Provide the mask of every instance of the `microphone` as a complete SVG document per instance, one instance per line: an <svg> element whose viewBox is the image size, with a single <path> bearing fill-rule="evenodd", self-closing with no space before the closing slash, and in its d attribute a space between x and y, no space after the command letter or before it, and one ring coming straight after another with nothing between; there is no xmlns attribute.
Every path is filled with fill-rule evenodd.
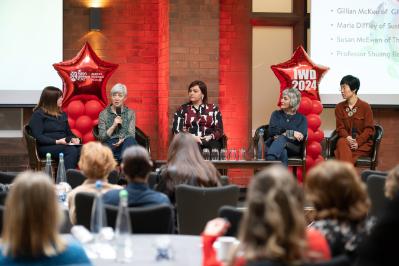
<svg viewBox="0 0 399 266"><path fill-rule="evenodd" d="M120 106L115 108L117 116L121 116L121 107ZM121 124L118 124L118 129L122 128L121 127Z"/></svg>
<svg viewBox="0 0 399 266"><path fill-rule="evenodd" d="M356 138L357 130L356 128L352 128L351 132L351 136L354 140Z"/></svg>

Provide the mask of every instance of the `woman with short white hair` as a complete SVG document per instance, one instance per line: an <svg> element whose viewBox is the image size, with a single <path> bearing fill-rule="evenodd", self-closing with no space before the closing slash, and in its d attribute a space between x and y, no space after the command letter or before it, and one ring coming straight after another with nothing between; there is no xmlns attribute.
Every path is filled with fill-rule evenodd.
<svg viewBox="0 0 399 266"><path fill-rule="evenodd" d="M266 141L266 146L268 147L266 157L267 160L280 160L284 165L288 166L288 156L294 155L298 155L300 151L300 146L306 137L307 133L307 122L306 117L301 114L297 113L301 99L301 94L297 89L289 88L282 91L282 97L280 101L280 110L277 110L272 113L269 124L269 137Z"/></svg>
<svg viewBox="0 0 399 266"><path fill-rule="evenodd" d="M121 162L121 157L125 149L137 143L135 139L135 112L124 105L127 95L127 89L125 85L117 82L112 88L110 93L111 95L111 104L102 111L99 116L98 129L99 127L99 136L100 140L111 148L115 158L119 162Z"/></svg>

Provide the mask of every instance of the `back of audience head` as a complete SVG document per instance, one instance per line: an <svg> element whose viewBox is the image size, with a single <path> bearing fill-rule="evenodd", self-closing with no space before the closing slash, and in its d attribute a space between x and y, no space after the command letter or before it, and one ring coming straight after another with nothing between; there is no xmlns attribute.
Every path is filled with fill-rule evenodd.
<svg viewBox="0 0 399 266"><path fill-rule="evenodd" d="M285 168L281 166L272 166L256 174L251 182L247 196L247 210L244 214L243 220L240 229L239 237L244 248L244 255L247 261L262 259L268 259L282 261L286 263L293 263L302 259L305 246L305 220L303 210L303 194L292 174Z"/></svg>
<svg viewBox="0 0 399 266"><path fill-rule="evenodd" d="M59 235L58 231L62 221L62 214L55 191L54 185L45 173L27 171L18 175L7 197L5 206L4 223L2 237L3 251L6 255L14 257L19 257L23 256L30 257L49 256L58 254L65 249L66 245Z"/></svg>
<svg viewBox="0 0 399 266"><path fill-rule="evenodd" d="M86 177L90 179L102 179L106 178L109 174L117 165L112 152L110 148L104 145L99 142L90 142L82 146L80 158L78 165Z"/></svg>
<svg viewBox="0 0 399 266"><path fill-rule="evenodd" d="M182 132L174 136L174 137L169 147L167 160L168 168L176 182L180 184L179 179L182 180L188 179L193 177L197 178L197 182L201 185L209 186L210 185L218 185L219 183L218 177L219 175L215 167L203 158L197 143L191 134Z"/></svg>
<svg viewBox="0 0 399 266"><path fill-rule="evenodd" d="M122 156L122 167L123 173L127 176L130 181L141 181L145 180L151 171L153 165L149 155L146 149L138 145L136 145L126 149Z"/></svg>
<svg viewBox="0 0 399 266"><path fill-rule="evenodd" d="M385 196L390 199L392 200L393 199L399 195L399 165L398 165L392 169L388 174L385 185Z"/></svg>
<svg viewBox="0 0 399 266"><path fill-rule="evenodd" d="M306 177L305 181L306 195L308 199L314 206L317 212L317 219L337 219L343 221L361 221L366 217L370 204L366 188L357 173L353 165L345 162L331 160L321 163L310 170Z"/></svg>

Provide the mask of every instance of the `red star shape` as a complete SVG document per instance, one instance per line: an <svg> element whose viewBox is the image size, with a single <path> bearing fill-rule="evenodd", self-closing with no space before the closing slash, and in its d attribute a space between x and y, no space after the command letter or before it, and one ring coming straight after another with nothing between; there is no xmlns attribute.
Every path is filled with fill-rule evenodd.
<svg viewBox="0 0 399 266"><path fill-rule="evenodd" d="M314 64L302 46L299 46L295 51L291 59L285 62L276 65L272 65L271 67L274 73L280 82L280 96L278 105L280 106L280 102L282 95L282 91L288 88L297 88L301 92L302 96L306 96L313 100L320 100L318 88L321 79L325 73L328 69L330 68Z"/></svg>
<svg viewBox="0 0 399 266"><path fill-rule="evenodd" d="M92 99L97 99L104 107L108 104L108 99L106 93L106 84L112 74L117 69L118 65L101 60L95 53L87 41L78 54L73 59L59 63L53 64L53 66L57 71L63 81L63 108L68 106L71 101L77 99L83 99L87 100Z"/></svg>

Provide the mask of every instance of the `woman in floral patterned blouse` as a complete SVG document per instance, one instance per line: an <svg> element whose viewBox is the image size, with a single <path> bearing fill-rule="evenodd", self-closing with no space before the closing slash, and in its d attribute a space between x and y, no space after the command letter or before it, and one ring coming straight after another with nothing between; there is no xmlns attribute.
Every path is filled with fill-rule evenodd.
<svg viewBox="0 0 399 266"><path fill-rule="evenodd" d="M206 84L202 81L196 80L191 83L188 88L188 93L189 101L178 108L174 115L172 130L173 134L177 134L181 132L188 132L195 136L196 142L200 144L201 147L214 148L221 149L221 144L218 140L223 136L223 126L222 117L219 109L216 105L208 103L207 90Z"/></svg>
<svg viewBox="0 0 399 266"><path fill-rule="evenodd" d="M352 259L356 257L358 247L367 235L370 228L370 223L366 219L367 214L370 204L365 185L361 180L352 164L345 162L330 160L318 165L310 170L306 177L305 182L306 196L316 209L316 220L311 226L321 231L325 236L330 246L332 257L345 254Z"/></svg>

